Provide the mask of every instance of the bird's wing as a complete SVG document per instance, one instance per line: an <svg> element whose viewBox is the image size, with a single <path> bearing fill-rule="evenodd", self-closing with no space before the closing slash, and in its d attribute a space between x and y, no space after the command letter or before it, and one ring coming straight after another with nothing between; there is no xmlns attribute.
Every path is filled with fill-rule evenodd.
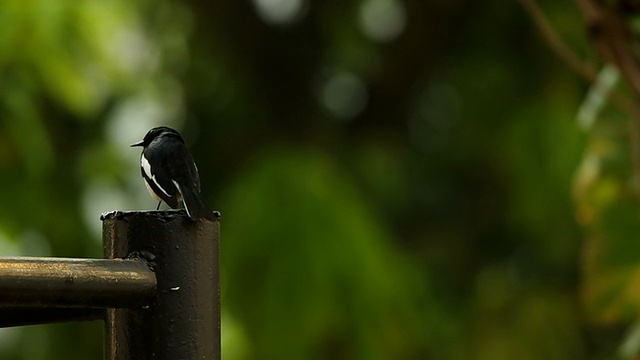
<svg viewBox="0 0 640 360"><path fill-rule="evenodd" d="M178 190L172 181L171 176L168 171L164 161L165 157L162 152L155 148L149 148L141 155L141 162L142 174L148 184L157 196L158 196L172 208L178 208Z"/></svg>
<svg viewBox="0 0 640 360"><path fill-rule="evenodd" d="M171 178L181 195L186 209L191 218L210 218L212 213L202 199L200 192L200 180L197 168L192 156L183 144L176 144L174 147L173 163L167 167Z"/></svg>

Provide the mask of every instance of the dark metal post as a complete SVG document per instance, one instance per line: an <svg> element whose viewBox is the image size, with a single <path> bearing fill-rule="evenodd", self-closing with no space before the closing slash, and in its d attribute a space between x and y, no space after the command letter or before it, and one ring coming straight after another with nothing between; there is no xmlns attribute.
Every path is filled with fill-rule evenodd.
<svg viewBox="0 0 640 360"><path fill-rule="evenodd" d="M150 211L146 212L113 212L103 215L103 241L106 258L123 258L135 251L154 263L157 282L156 295L146 307L123 309L108 309L105 321L106 360L150 359L169 360L192 359L220 360L220 317L219 294L219 222L200 220L196 222L189 219L183 211Z"/></svg>

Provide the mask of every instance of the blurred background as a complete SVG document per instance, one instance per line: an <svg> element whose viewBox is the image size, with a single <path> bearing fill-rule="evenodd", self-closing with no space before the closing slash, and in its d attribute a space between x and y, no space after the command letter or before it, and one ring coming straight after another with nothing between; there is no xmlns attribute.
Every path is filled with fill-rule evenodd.
<svg viewBox="0 0 640 360"><path fill-rule="evenodd" d="M519 2L480 1L355 0L349 1L278 0L213 1L123 0L91 1L4 0L0 8L0 255L102 257L100 213L111 210L155 209L139 173L140 148L128 148L154 126L167 125L181 130L201 171L203 193L213 208L222 212L223 360L296 359L632 359L640 346L640 240L639 196L633 169L628 112L608 103L593 86L555 56ZM0 360L102 359L102 323L92 322L0 329ZM557 32L578 54L598 64L598 57L588 40L585 22L574 1L540 1L540 5ZM599 64L598 78L625 96L629 94L614 67Z"/></svg>

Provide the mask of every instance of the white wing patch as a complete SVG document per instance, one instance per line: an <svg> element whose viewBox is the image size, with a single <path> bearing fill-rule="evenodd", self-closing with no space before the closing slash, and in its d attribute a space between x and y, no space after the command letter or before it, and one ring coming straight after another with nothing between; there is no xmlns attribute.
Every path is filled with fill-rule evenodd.
<svg viewBox="0 0 640 360"><path fill-rule="evenodd" d="M149 193L155 200L159 201L163 201L153 190L146 179L143 180L145 181L143 181Z"/></svg>
<svg viewBox="0 0 640 360"><path fill-rule="evenodd" d="M143 156L141 156L141 166L143 169L146 175L149 179L153 180L156 185L167 197L172 197L167 192L157 181L151 170L151 166L147 159Z"/></svg>
<svg viewBox="0 0 640 360"><path fill-rule="evenodd" d="M178 190L179 193L181 198L182 198L184 206L188 216L191 217L191 215L187 205L186 201L184 201L184 197L182 195L181 189L177 182L174 180L172 180L172 181Z"/></svg>

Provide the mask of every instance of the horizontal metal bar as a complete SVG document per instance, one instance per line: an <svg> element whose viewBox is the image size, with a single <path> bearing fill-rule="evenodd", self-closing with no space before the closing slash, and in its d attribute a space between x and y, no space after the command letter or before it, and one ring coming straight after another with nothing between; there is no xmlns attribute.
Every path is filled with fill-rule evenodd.
<svg viewBox="0 0 640 360"><path fill-rule="evenodd" d="M130 307L142 305L155 294L156 278L144 260L92 259L18 257L0 257L0 307L14 306L27 307L76 307L111 308Z"/></svg>
<svg viewBox="0 0 640 360"><path fill-rule="evenodd" d="M94 308L53 308L31 307L0 307L0 328L7 327L44 324L60 322L104 320L106 309Z"/></svg>

